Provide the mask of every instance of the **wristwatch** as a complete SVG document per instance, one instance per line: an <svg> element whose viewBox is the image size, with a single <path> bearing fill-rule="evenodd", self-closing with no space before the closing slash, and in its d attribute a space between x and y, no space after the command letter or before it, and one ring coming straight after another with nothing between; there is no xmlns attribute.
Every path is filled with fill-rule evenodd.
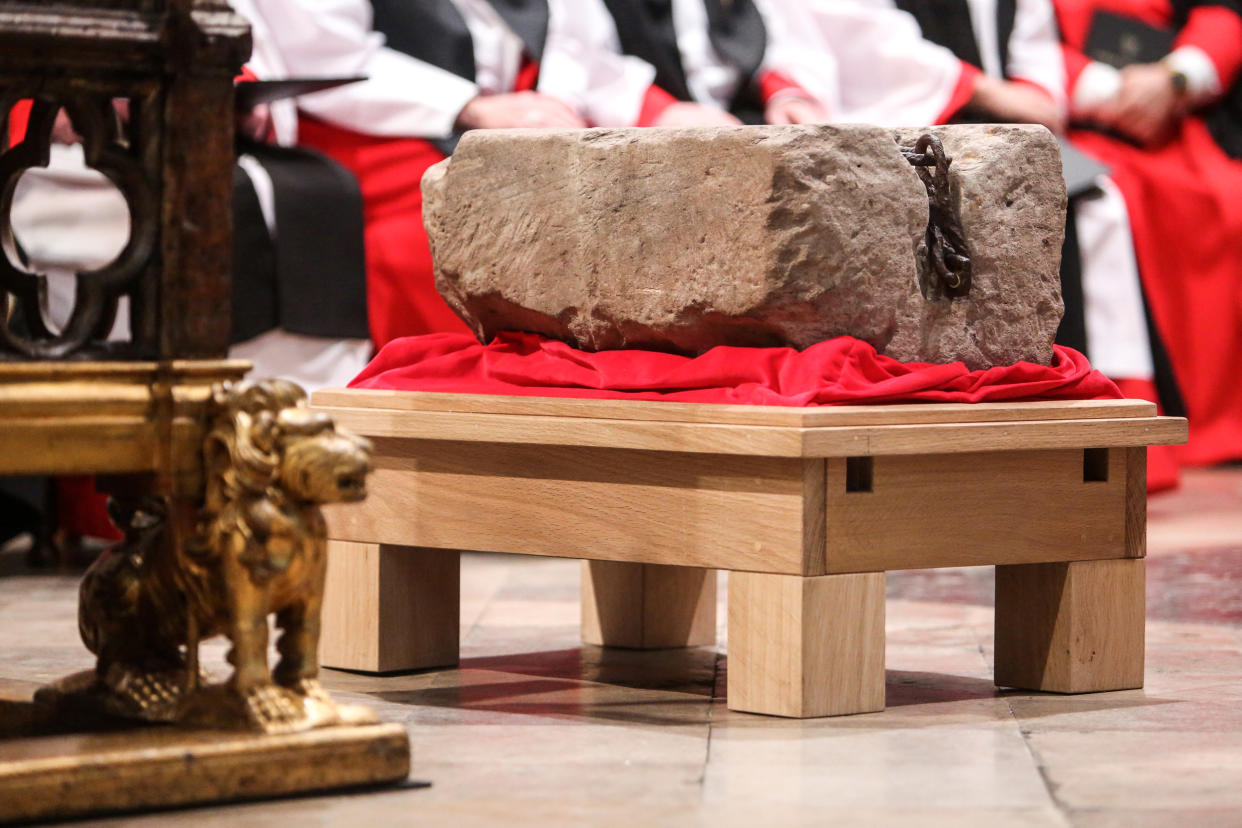
<svg viewBox="0 0 1242 828"><path fill-rule="evenodd" d="M1189 79L1185 72L1171 66L1168 62L1162 61L1161 64L1168 74L1173 91L1180 98L1185 96L1189 87Z"/></svg>

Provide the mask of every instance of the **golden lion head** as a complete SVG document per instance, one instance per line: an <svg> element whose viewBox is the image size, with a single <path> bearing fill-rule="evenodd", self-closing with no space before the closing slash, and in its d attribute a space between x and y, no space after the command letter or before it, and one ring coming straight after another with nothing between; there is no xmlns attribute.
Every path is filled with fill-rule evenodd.
<svg viewBox="0 0 1242 828"><path fill-rule="evenodd" d="M256 382L226 383L216 389L214 400L217 412L207 444L206 466L209 476L206 511L216 515L229 502L241 497L277 496L282 500L309 504L356 501L366 497L366 477L370 470L370 442L336 427L327 415L309 410L305 392L294 384L280 379Z"/></svg>

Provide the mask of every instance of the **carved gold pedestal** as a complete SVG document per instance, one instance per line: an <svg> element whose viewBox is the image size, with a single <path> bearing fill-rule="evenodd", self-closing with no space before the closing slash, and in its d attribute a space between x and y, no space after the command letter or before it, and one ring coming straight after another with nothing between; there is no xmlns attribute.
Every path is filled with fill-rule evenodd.
<svg viewBox="0 0 1242 828"><path fill-rule="evenodd" d="M0 821L63 818L101 812L140 810L248 799L257 799L404 780L409 771L409 748L405 728L391 723L356 727L333 727L279 736L153 725L106 732L87 732L0 739ZM32 719L34 705L0 705L0 728ZM44 722L41 727L54 729L54 724Z"/></svg>
<svg viewBox="0 0 1242 828"><path fill-rule="evenodd" d="M306 407L304 392L287 382L243 383L244 362L0 364L0 474L95 473L114 497L110 510L126 538L100 558L83 579L78 627L98 666L0 704L0 820L32 819L262 797L404 780L409 770L409 746L404 727L379 724L368 709L336 704L318 683L318 641L326 558L321 503L361 500L369 467L369 445ZM220 634L230 640L233 673L225 683L209 684L198 664L198 643ZM279 662L268 668L269 614L275 616Z"/></svg>

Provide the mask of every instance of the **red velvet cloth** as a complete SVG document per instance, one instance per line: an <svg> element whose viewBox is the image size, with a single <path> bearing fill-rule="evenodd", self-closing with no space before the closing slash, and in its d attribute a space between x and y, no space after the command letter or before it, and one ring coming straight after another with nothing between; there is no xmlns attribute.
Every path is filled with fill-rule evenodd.
<svg viewBox="0 0 1242 828"><path fill-rule="evenodd" d="M1121 391L1074 350L1058 347L1051 367L1027 363L969 372L962 363L939 365L900 362L878 354L871 345L850 337L837 337L806 349L718 347L697 358L640 350L621 350L590 353L529 333L503 333L486 346L467 335L443 333L399 339L389 343L350 385L356 388L530 396L572 397L793 406L911 402L983 402L1122 398Z"/></svg>

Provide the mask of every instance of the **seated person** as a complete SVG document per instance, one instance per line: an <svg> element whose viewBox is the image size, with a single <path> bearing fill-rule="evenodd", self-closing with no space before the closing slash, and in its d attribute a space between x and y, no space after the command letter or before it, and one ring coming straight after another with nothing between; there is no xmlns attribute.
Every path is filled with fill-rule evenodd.
<svg viewBox="0 0 1242 828"><path fill-rule="evenodd" d="M1039 123L1063 133L1066 121L1065 71L1052 9L1048 0L1012 0L998 3L964 0L949 4L907 0L770 0L803 38L818 38L826 90L819 90L838 120L872 122L890 126L953 122L1002 121ZM1058 339L1089 354L1096 366L1122 384L1128 394L1155 400L1157 379L1170 413L1179 413L1180 401L1160 344L1146 322L1125 201L1115 184L1101 175L1095 187L1072 198L1063 267L1067 318ZM1176 470L1171 450L1160 449L1153 454L1152 479L1157 488L1175 484Z"/></svg>
<svg viewBox="0 0 1242 828"><path fill-rule="evenodd" d="M1190 420L1190 440L1182 455L1188 463L1204 464L1242 457L1242 385L1237 381L1235 360L1242 351L1242 139L1242 13L1233 3L1184 0L1055 0L1065 49L1075 145L1112 167L1111 177L1124 195L1134 229L1134 246L1151 317L1165 342ZM1161 59L1116 69L1085 55L1097 12L1107 12L1166 33L1173 46Z"/></svg>
<svg viewBox="0 0 1242 828"><path fill-rule="evenodd" d="M617 126L639 124L655 95L651 85L655 73L647 64L598 47L606 28L602 8L576 0L246 0L237 5L255 26L255 37L271 43L281 59L280 76L367 76L367 81L299 99L298 141L335 157L359 178L365 205L369 311L372 338L377 347L398 336L467 329L436 292L430 251L422 225L420 180L426 170L452 152L463 130L475 128Z"/></svg>
<svg viewBox="0 0 1242 828"><path fill-rule="evenodd" d="M1057 133L1064 125L1063 72L1057 52L1050 8L1040 3L1024 3L1002 39L1001 21L981 8L976 12L963 0L956 14L945 14L943 4L927 4L927 12L909 0L894 5L890 0L763 0L774 15L802 41L802 55L813 55L813 74L821 85L812 89L829 110L833 121L873 123L886 126L905 126L975 119L998 121L1042 123ZM980 49L978 43L995 43L994 49Z"/></svg>
<svg viewBox="0 0 1242 828"><path fill-rule="evenodd" d="M813 56L803 55L801 43L787 32L779 15L772 12L763 0L608 0L603 0L611 19L610 47L643 59L656 69L655 85L668 95L663 106L652 109L643 124L698 126L746 123L788 124L826 122L830 114L809 88L815 86ZM703 105L711 109L685 107L687 103Z"/></svg>

